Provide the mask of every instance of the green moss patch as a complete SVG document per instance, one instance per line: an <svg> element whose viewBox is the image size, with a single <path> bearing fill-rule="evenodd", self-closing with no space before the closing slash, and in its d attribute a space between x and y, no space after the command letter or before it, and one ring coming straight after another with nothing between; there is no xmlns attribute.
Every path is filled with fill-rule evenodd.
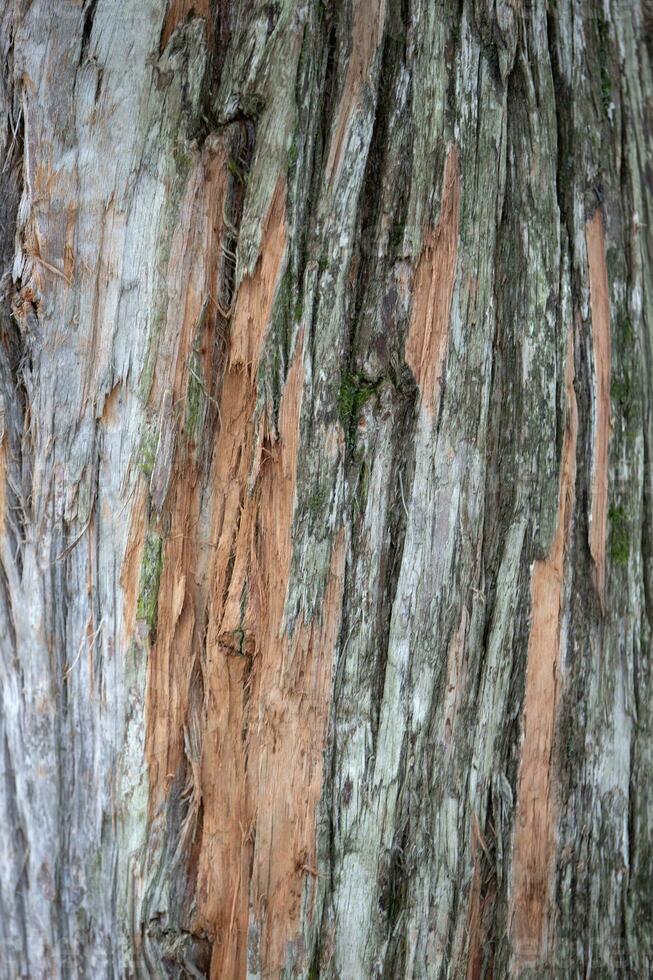
<svg viewBox="0 0 653 980"><path fill-rule="evenodd" d="M345 432L349 431L352 424L356 422L365 403L376 391L380 384L380 380L373 382L356 373L346 372L342 378L337 401L339 418Z"/></svg>

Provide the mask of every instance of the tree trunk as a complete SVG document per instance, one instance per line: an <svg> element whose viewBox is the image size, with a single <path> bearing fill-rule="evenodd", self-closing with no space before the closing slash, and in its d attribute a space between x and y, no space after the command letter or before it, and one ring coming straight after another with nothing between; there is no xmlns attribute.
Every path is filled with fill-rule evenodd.
<svg viewBox="0 0 653 980"><path fill-rule="evenodd" d="M650 652L653 609L653 77L653 10L646 0L8 0L0 13L0 273L0 553L1 735L0 976L8 978L312 978L649 977L653 969L653 700Z"/></svg>

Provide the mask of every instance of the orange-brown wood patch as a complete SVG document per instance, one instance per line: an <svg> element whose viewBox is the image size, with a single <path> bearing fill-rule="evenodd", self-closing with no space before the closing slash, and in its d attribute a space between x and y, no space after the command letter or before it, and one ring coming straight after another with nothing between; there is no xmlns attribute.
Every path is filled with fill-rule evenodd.
<svg viewBox="0 0 653 980"><path fill-rule="evenodd" d="M351 52L330 148L326 171L330 180L339 168L349 127L360 101L364 85L376 53L382 41L385 16L386 0L354 0L354 15Z"/></svg>
<svg viewBox="0 0 653 980"><path fill-rule="evenodd" d="M184 757L184 731L191 707L191 678L196 666L199 646L198 630L202 629L211 549L208 529L201 524L200 463L179 431L166 511L170 529L165 539L159 593L155 643L148 658L147 707L147 751L150 785L150 816L160 807ZM190 354L197 343L206 350L200 361L207 361L218 325L215 304L211 300L218 269L228 171L226 142L219 138L210 142L190 173L172 243L169 264L169 301L166 327L157 351L156 370L150 398L154 406L170 405L170 417L162 422L177 426L185 416ZM197 336L205 309L202 337ZM202 792L195 787L195 796L198 803Z"/></svg>
<svg viewBox="0 0 653 980"><path fill-rule="evenodd" d="M483 859L487 848L475 813L473 817L471 847L473 868L467 922L467 967L466 976L467 980L480 980L481 975L492 977L492 958L491 949L484 975L483 972L484 949L496 898L496 878L492 876L489 880L484 881Z"/></svg>
<svg viewBox="0 0 653 980"><path fill-rule="evenodd" d="M405 348L405 358L420 388L422 403L430 414L435 414L438 407L449 333L451 309L456 273L460 200L459 150L453 145L448 152L445 168L440 216L436 228L427 235L415 276L412 312Z"/></svg>
<svg viewBox="0 0 653 980"><path fill-rule="evenodd" d="M598 209L586 225L586 238L589 270L595 393L595 419L589 543L595 567L595 582L602 604L604 599L605 585L605 568L608 504L608 474L611 398L610 390L611 362L611 336L609 292L606 261L604 224L602 212Z"/></svg>
<svg viewBox="0 0 653 980"><path fill-rule="evenodd" d="M567 418L563 449L556 531L548 558L534 562L531 581L532 620L528 648L523 717L523 743L520 763L512 864L512 915L511 928L517 969L540 960L546 953L550 923L552 878L557 816L552 773L555 724L560 670L559 657L560 625L563 598L565 550L574 503L576 466L577 413L574 385L573 335L570 331L566 370Z"/></svg>
<svg viewBox="0 0 653 980"><path fill-rule="evenodd" d="M459 627L449 643L448 651L447 678L444 699L444 713L445 717L444 732L444 743L449 751L452 745L454 731L464 691L466 679L465 645L469 619L467 609L463 607Z"/></svg>
<svg viewBox="0 0 653 980"><path fill-rule="evenodd" d="M198 883L198 926L214 939L212 975L240 977L245 974L250 864L249 857L253 824L247 783L249 734L249 705L256 704L258 672L253 669L254 644L265 625L266 607L285 586L287 514L280 517L281 551L278 564L272 571L274 585L269 596L260 580L257 549L261 543L279 545L275 535L265 543L259 536L257 522L259 486L250 491L256 456L256 371L285 249L285 189L280 184L271 206L262 241L261 255L253 276L245 280L239 290L231 326L231 350L220 402L221 423L215 450L213 528L211 536L215 551L206 643L205 698L206 723L201 764L204 819ZM294 493L294 460L286 460L286 477L276 491L289 507L288 495ZM262 454L266 463L284 452L282 446L265 446Z"/></svg>
<svg viewBox="0 0 653 980"><path fill-rule="evenodd" d="M297 935L302 891L315 872L315 813L322 786L322 756L329 700L332 657L340 622L344 551L342 535L334 546L330 577L320 619L307 624L300 621L290 637L284 629L284 608L292 554L292 532L303 374L303 342L299 338L280 407L278 442L270 441L262 420L253 431L254 375L223 401L223 436L216 454L231 476L220 480L225 499L220 509L215 581L207 641L208 706L202 770L204 797L204 837L199 870L199 909L201 925L215 937L211 977L245 977L249 947L266 976L277 977L283 964L286 946ZM248 362L240 354L231 369L242 375ZM256 288L244 294L247 310L256 305Z"/></svg>
<svg viewBox="0 0 653 980"><path fill-rule="evenodd" d="M169 0L160 43L160 51L164 50L172 34L177 27L182 24L187 17L191 16L204 17L208 36L210 36L211 13L209 0Z"/></svg>
<svg viewBox="0 0 653 980"><path fill-rule="evenodd" d="M125 646L129 644L134 632L136 611L139 589L142 556L147 524L146 515L147 490L143 480L135 491L136 496L132 508L131 520L120 580L120 584L124 595L123 635Z"/></svg>
<svg viewBox="0 0 653 980"><path fill-rule="evenodd" d="M6 481L7 477L6 466L6 453L4 432L0 436L0 542L4 538L5 532L6 502Z"/></svg>
<svg viewBox="0 0 653 980"><path fill-rule="evenodd" d="M291 637L286 635L283 616L292 555L292 532L303 377L303 339L298 337L280 406L277 440L271 436L265 416L257 416L257 371L285 254L285 183L280 179L268 211L257 267L239 288L230 325L228 357L219 400L219 421L208 482L210 519L204 537L196 530L201 519L194 466L178 466L170 492L171 530L166 539L159 600L156 648L152 653L147 702L152 815L163 800L186 755L191 769L188 791L193 819L202 808L201 834L194 859L197 865L197 912L191 927L213 939L212 977L244 977L253 933L266 974L273 977L298 929L301 895L315 867L315 810L321 789L322 744L328 708L332 654L339 625L344 544L338 539L321 617L308 624L298 623ZM220 180L216 177L215 203L206 197L206 173L190 181L178 239L172 244L171 269L181 266L179 296L172 290L181 353L156 380L157 399L171 378L175 400L183 397L183 372L209 274L203 256L217 251L209 230L222 214ZM189 719L198 722L197 690L203 689L198 759L188 752ZM198 664L199 630L206 630L206 659ZM166 349L160 351L159 363L166 364ZM201 685L192 680L201 666Z"/></svg>
<svg viewBox="0 0 653 980"><path fill-rule="evenodd" d="M330 693L332 658L340 625L345 549L342 533L334 541L329 578L320 614L307 623L300 617L290 634L285 628L284 611L292 557L292 534L303 383L303 336L297 338L280 405L276 437L263 414L257 414L257 373L286 252L285 183L280 177L264 223L259 260L252 274L244 277L234 301L213 446L202 454L210 460L203 474L193 454L178 447L163 520L170 527L165 537L155 642L148 661L147 748L150 779L150 819L157 815L179 773L185 773L188 814L182 832L196 880L196 908L187 928L213 941L211 977L246 977L248 956L259 960L264 976L278 976L289 943L297 940L302 894L313 886L316 861L315 816L322 785L322 759ZM203 307L216 277L227 168L223 149L218 145L191 173L171 251L169 320L158 353L151 403L162 404L170 391L174 410L183 417L188 365Z"/></svg>

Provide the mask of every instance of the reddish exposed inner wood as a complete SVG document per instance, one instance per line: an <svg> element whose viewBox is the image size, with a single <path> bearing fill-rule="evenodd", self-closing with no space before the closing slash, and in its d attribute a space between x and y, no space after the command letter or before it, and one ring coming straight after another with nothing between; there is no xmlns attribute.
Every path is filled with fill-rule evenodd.
<svg viewBox="0 0 653 980"><path fill-rule="evenodd" d="M611 341L610 310L603 217L600 208L586 224L586 238L589 270L595 393L595 408L592 487L589 538L590 549L595 565L595 582L602 604L605 591L605 569L608 505L608 472L611 400L610 386L611 364Z"/></svg>
<svg viewBox="0 0 653 980"><path fill-rule="evenodd" d="M147 524L146 513L147 489L143 480L136 491L136 498L132 511L132 515L120 582L125 601L123 617L123 634L125 645L129 644L133 636L135 624L137 602L139 591L142 556Z"/></svg>
<svg viewBox="0 0 653 980"><path fill-rule="evenodd" d="M382 41L385 16L386 0L354 0L354 16L351 51L337 117L330 149L326 172L330 180L339 168L349 128L361 98L363 87L377 51Z"/></svg>
<svg viewBox="0 0 653 980"><path fill-rule="evenodd" d="M474 814L473 819L471 847L473 863L473 868L467 924L467 980L480 980L481 976L493 977L493 963L492 950L484 951L485 942L494 911L496 895L496 878L493 874L488 882L483 880L484 869L483 858L487 848L477 819Z"/></svg>
<svg viewBox="0 0 653 980"><path fill-rule="evenodd" d="M298 337L280 405L277 440L270 435L265 415L257 415L257 373L286 249L285 184L280 178L263 229L260 256L254 272L240 283L229 328L229 350L219 403L219 421L203 508L198 463L178 453L168 497L170 529L165 541L155 648L150 655L147 702L151 819L157 814L179 772L186 771L189 814L181 836L192 852L192 873L197 875L197 907L189 927L213 940L211 977L246 977L248 955L260 963L265 976L278 976L289 944L298 937L301 899L308 883L310 897L316 871L315 813L322 787L322 759L330 693L332 658L340 623L345 551L343 533L336 537L322 610L309 624L300 618L290 636L285 629L284 609L292 559L292 534L303 379L303 336ZM178 338L179 352L159 350L153 400L160 403L171 386L174 406L185 398L187 364L205 299L216 275L212 256L219 254L227 159L220 146L191 176L171 254L172 299L166 336ZM205 660L198 658L205 630Z"/></svg>
<svg viewBox="0 0 653 980"><path fill-rule="evenodd" d="M517 970L542 958L546 954L552 901L551 891L556 828L556 805L553 788L552 759L560 668L559 659L560 624L563 598L565 549L574 503L576 467L577 413L574 385L573 335L570 331L566 369L567 419L563 449L556 530L549 557L534 563L531 582L532 621L529 641L524 700L523 743L520 763L512 867L512 932Z"/></svg>
<svg viewBox="0 0 653 980"><path fill-rule="evenodd" d="M209 0L169 0L169 2L161 37L160 46L161 51L164 50L173 32L189 15L206 18L207 36L210 36L211 13Z"/></svg>
<svg viewBox="0 0 653 980"><path fill-rule="evenodd" d="M262 422L255 432L253 418L255 400L254 373L248 382L242 374L250 357L255 365L259 353L239 344L222 399L223 427L216 454L225 499L218 516L215 580L207 640L207 727L202 764L204 803L204 834L199 873L199 912L201 925L215 936L211 977L245 977L249 943L266 976L277 976L283 964L286 945L297 933L302 893L315 868L315 812L322 785L322 756L328 708L332 657L340 621L344 552L342 536L336 542L320 621L297 625L291 638L285 633L283 615L292 554L292 531L303 373L303 343L299 340L280 406L279 442L269 442ZM274 242L266 241L262 257L274 254Z"/></svg>
<svg viewBox="0 0 653 980"><path fill-rule="evenodd" d="M423 405L430 414L435 414L438 407L450 326L450 317L456 272L460 202L459 150L452 145L448 152L445 168L440 216L436 228L427 234L415 277L411 320L405 347L405 358L419 386Z"/></svg>
<svg viewBox="0 0 653 980"><path fill-rule="evenodd" d="M178 447L168 493L167 516L171 528L165 539L158 605L157 639L148 659L147 714L147 750L150 784L150 815L154 814L165 799L171 778L176 774L184 755L184 728L188 719L190 678L196 662L193 652L205 605L209 562L212 551L208 535L200 525L199 461ZM217 276L223 209L227 183L227 148L221 140L209 145L189 176L178 225L173 237L169 266L169 294L168 321L158 349L151 401L169 408L171 418L162 420L170 426L185 415L189 364L203 310L208 301L204 332L209 335L216 333L215 305L211 298ZM202 794L198 786L196 793L198 805Z"/></svg>

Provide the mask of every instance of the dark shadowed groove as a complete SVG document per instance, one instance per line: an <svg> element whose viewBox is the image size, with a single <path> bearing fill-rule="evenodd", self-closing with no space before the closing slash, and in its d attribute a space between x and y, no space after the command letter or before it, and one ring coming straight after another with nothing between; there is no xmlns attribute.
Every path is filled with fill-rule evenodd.
<svg viewBox="0 0 653 980"><path fill-rule="evenodd" d="M81 67L88 56L89 49L95 14L98 0L87 0L83 10L83 22L81 40L79 65Z"/></svg>

